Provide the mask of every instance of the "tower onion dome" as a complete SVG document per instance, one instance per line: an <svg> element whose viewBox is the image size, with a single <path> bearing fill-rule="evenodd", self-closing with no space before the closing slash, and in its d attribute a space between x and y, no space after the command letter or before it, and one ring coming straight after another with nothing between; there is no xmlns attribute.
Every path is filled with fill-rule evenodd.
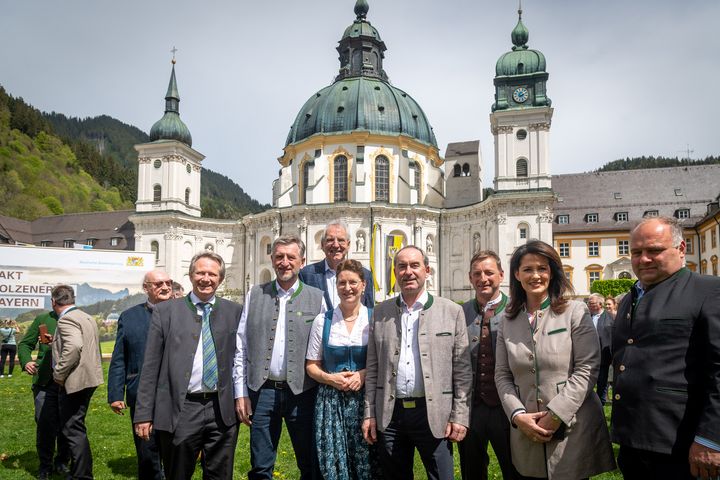
<svg viewBox="0 0 720 480"><path fill-rule="evenodd" d="M292 125L285 146L300 142L316 134L337 134L364 131L386 135L404 135L437 148L435 136L425 114L416 101L405 92L391 85L383 68L384 53L386 48L377 29L366 20L369 7L367 0L357 0L354 10L357 19L345 30L337 48L341 67L333 84L320 90L306 101Z"/></svg>
<svg viewBox="0 0 720 480"><path fill-rule="evenodd" d="M175 72L175 60L173 59L172 63L173 65L169 84L165 99L166 103L165 112L163 117L153 125L150 131L150 141L165 140L176 140L192 147L192 138L189 130L179 116L179 105L180 99L177 87Z"/></svg>
<svg viewBox="0 0 720 480"><path fill-rule="evenodd" d="M518 10L519 17L518 22L511 34L513 46L511 51L504 54L498 59L496 66L496 76L506 76L531 74L539 72L545 72L546 66L545 56L539 51L530 49L527 44L529 37L529 33L522 21L522 8Z"/></svg>

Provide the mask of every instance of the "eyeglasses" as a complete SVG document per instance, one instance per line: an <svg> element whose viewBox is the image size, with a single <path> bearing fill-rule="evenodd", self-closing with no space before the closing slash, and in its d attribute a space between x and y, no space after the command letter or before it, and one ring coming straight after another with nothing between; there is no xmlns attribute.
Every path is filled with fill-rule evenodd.
<svg viewBox="0 0 720 480"><path fill-rule="evenodd" d="M166 280L168 281L147 282L144 283L147 285L151 285L156 288L160 288L164 286L171 287L172 287L173 281L171 280Z"/></svg>

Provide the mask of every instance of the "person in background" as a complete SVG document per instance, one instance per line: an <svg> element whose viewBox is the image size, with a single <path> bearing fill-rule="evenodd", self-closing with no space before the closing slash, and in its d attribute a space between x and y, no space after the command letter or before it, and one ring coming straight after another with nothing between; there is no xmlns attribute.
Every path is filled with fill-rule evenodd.
<svg viewBox="0 0 720 480"><path fill-rule="evenodd" d="M0 347L0 378L4 378L6 359L9 359L8 378L11 378L14 370L16 353L17 352L16 335L19 331L16 321L9 319L4 319L0 325L0 340L2 343Z"/></svg>
<svg viewBox="0 0 720 480"><path fill-rule="evenodd" d="M91 398L96 389L103 381L98 326L92 317L75 306L75 298L73 288L67 285L58 285L51 290L52 307L58 318L56 332L53 338L52 353L54 362L53 379L61 387L60 396L60 417L62 432L67 441L72 461L68 478L77 479L93 479L93 464L92 453L88 439L85 421Z"/></svg>
<svg viewBox="0 0 720 480"><path fill-rule="evenodd" d="M473 373L473 400L471 408L470 425L465 439L458 445L462 478L466 480L488 480L489 456L487 452L488 443L491 443L505 480L512 480L519 477L513 465L510 450L510 425L501 404L494 379L497 332L504 318L504 310L507 304L508 298L500 289L504 274L499 256L493 251L486 250L476 252L470 260L469 281L475 291L475 297L462 305L468 332Z"/></svg>
<svg viewBox="0 0 720 480"><path fill-rule="evenodd" d="M592 320L597 332L600 344L601 357L596 390L603 406L607 400L609 371L612 361L611 347L612 335L613 316L608 312L603 309L606 299L601 294L593 293L588 298L587 305L591 315Z"/></svg>
<svg viewBox="0 0 720 480"><path fill-rule="evenodd" d="M108 402L112 411L119 415L124 415L124 410L129 407L131 422L134 418L138 385L142 369L147 337L153 311L155 306L171 298L173 282L165 271L153 269L144 276L142 287L147 296L147 301L123 311L118 319L116 340L108 373ZM154 433L150 434L149 440L145 441L136 435L133 428L133 438L136 450L138 466L138 480L161 480L163 476L159 452Z"/></svg>
<svg viewBox="0 0 720 480"><path fill-rule="evenodd" d="M308 375L320 383L315 406L315 439L321 474L325 480L339 480L343 479L370 480L378 476L371 473L371 448L363 439L361 429L363 418L363 402L366 358L371 311L361 303L367 284L361 263L355 260L343 260L337 267L337 288L340 301L338 307L316 317L311 329L306 357L306 370Z"/></svg>
<svg viewBox="0 0 720 480"><path fill-rule="evenodd" d="M18 345L18 355L23 371L32 376L32 393L33 391L36 428L36 446L39 462L38 480L46 480L51 478L53 471L62 475L67 475L69 471L70 452L65 438L61 431L59 398L60 386L52 380L52 355L50 343L56 329L57 316L54 311L39 314L33 321L23 338ZM37 358L33 360L32 352L38 348ZM47 332L41 335L41 330Z"/></svg>
<svg viewBox="0 0 720 480"><path fill-rule="evenodd" d="M572 293L572 288L564 274L560 257L552 246L538 240L531 240L516 249L510 260L510 299L498 335L496 350L495 382L506 414L511 423L511 448L513 463L520 474L524 477L578 480L615 469L615 463L608 430L599 397L591 392L596 382L600 356L598 337L586 305L582 302L568 299L566 295Z"/></svg>
<svg viewBox="0 0 720 480"><path fill-rule="evenodd" d="M616 315L617 309L617 305L618 303L615 298L609 296L605 298L605 311L614 319Z"/></svg>
<svg viewBox="0 0 720 480"><path fill-rule="evenodd" d="M327 225L321 237L321 247L325 255L325 259L302 268L299 275L300 281L323 291L326 309L330 310L338 306L340 299L336 287L336 268L339 263L347 258L348 252L351 245L347 225L339 220L334 220ZM370 287L366 289L362 301L365 306L370 307L375 305L372 275L369 270L364 269L364 275Z"/></svg>
<svg viewBox="0 0 720 480"><path fill-rule="evenodd" d="M172 285L172 298L181 298L185 295L183 286L179 283L173 280Z"/></svg>
<svg viewBox="0 0 720 480"><path fill-rule="evenodd" d="M720 278L692 272L685 267L685 244L682 226L677 219L668 216L644 219L632 231L630 237L630 252L632 268L638 279L634 286L620 303L613 330L613 364L614 378L612 420L612 439L620 445L618 463L625 480L653 478L679 480L701 478L716 478L720 471Z"/></svg>

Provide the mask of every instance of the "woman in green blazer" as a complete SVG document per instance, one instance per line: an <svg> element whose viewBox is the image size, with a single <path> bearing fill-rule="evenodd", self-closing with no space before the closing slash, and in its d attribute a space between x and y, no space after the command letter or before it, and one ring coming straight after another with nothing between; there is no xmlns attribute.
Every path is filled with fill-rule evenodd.
<svg viewBox="0 0 720 480"><path fill-rule="evenodd" d="M564 275L560 258L551 245L534 240L519 247L511 258L510 301L506 309L506 318L498 332L495 379L504 409L512 424L511 445L513 463L520 474L526 477L571 480L586 478L615 469L615 464L608 432L599 398L593 392L599 370L600 354L598 338L587 308L583 303L564 298L573 289Z"/></svg>

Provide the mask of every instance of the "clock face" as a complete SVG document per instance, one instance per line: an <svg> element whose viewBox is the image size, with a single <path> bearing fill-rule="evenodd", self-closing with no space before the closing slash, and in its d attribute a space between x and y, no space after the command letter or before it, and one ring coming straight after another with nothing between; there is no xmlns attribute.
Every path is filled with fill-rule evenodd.
<svg viewBox="0 0 720 480"><path fill-rule="evenodd" d="M512 95L513 99L518 103L524 103L529 97L529 93L527 89L523 87L520 87L515 89Z"/></svg>

